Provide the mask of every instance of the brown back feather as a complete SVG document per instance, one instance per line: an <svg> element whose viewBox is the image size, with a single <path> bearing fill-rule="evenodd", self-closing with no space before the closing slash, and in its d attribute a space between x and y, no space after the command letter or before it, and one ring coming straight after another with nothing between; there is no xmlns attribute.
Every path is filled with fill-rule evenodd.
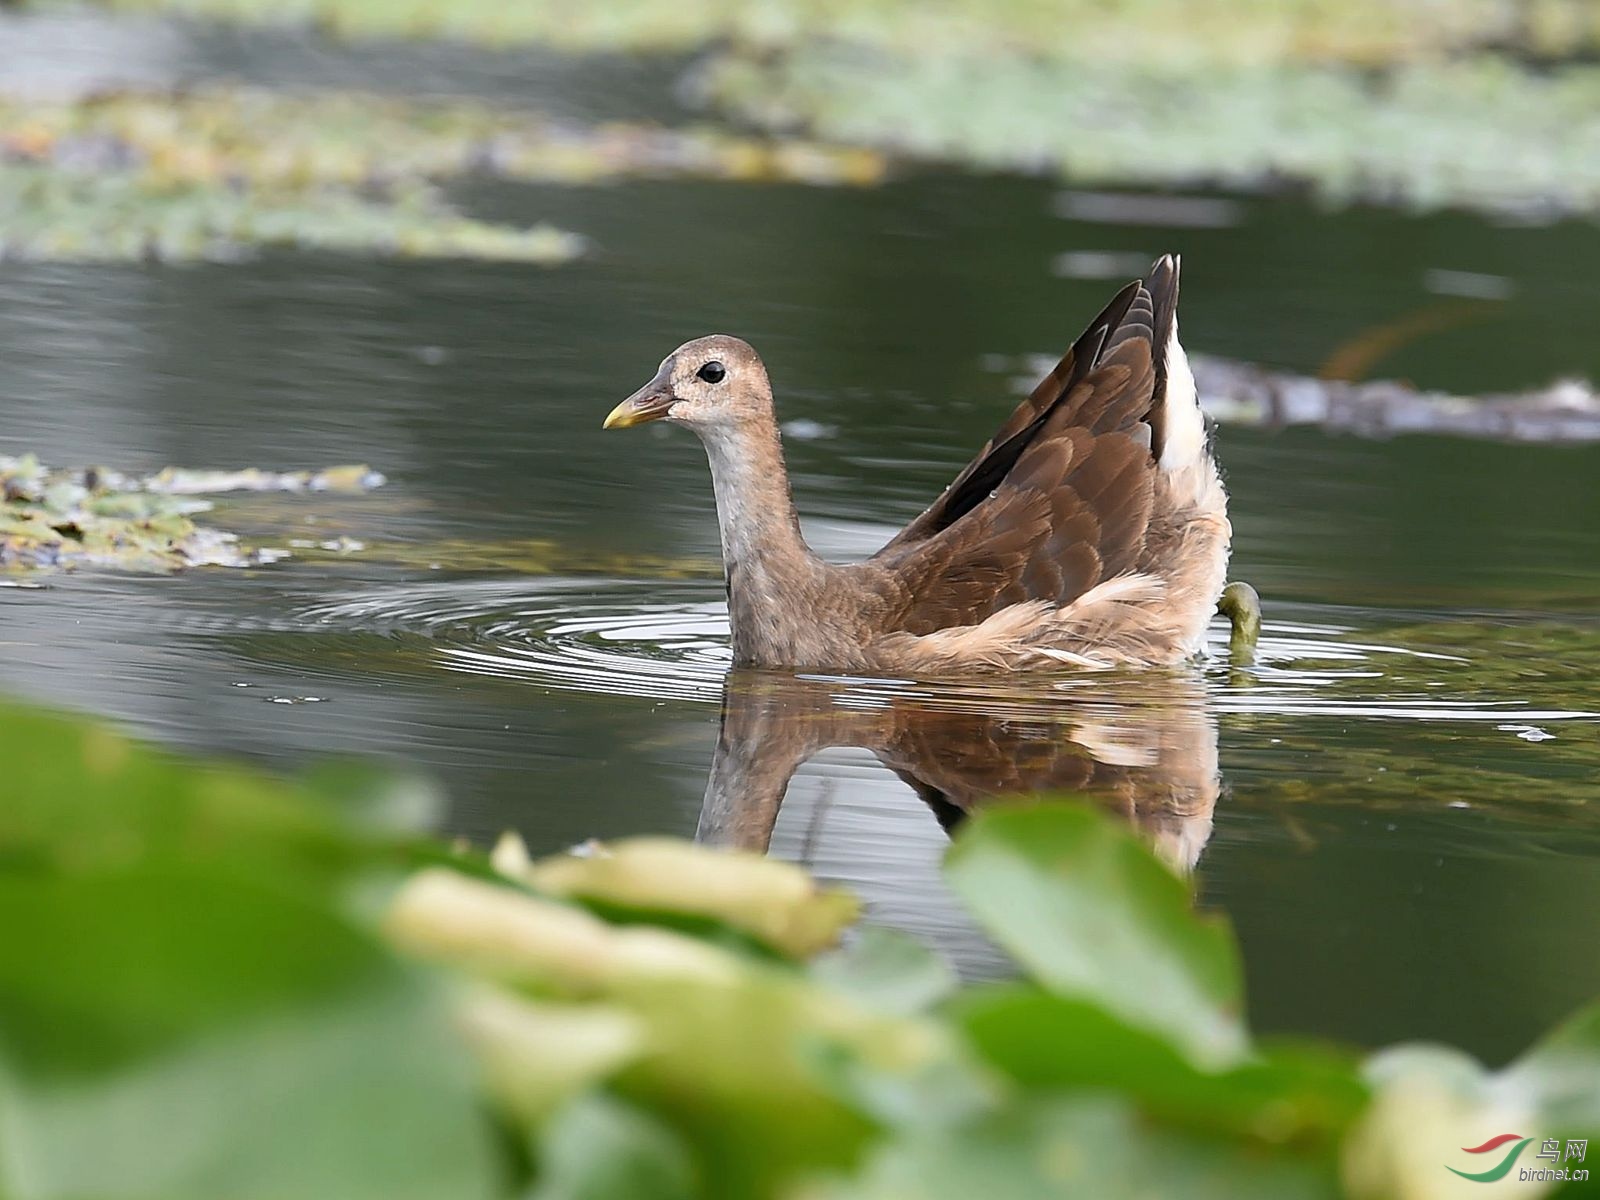
<svg viewBox="0 0 1600 1200"><path fill-rule="evenodd" d="M1148 282L1134 282L1123 289L943 495L865 565L885 570L884 584L900 596L888 606L894 629L916 634L978 622L1012 604L1035 599L1066 606L1100 582L1137 570L1149 529L1160 434L1152 411L1165 380L1163 358L1176 300L1177 264L1169 257L1158 261Z"/></svg>
<svg viewBox="0 0 1600 1200"><path fill-rule="evenodd" d="M1140 285L1136 280L1121 290L1074 343L1057 365L1033 390L938 499L885 546L885 550L925 538L948 527L982 501L1005 476L1037 434L1044 419L1095 365L1102 349L1137 296Z"/></svg>

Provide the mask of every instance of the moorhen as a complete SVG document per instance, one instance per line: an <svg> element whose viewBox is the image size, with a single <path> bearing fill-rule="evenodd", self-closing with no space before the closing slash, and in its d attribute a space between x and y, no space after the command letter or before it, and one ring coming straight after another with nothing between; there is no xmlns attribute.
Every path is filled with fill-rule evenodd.
<svg viewBox="0 0 1600 1200"><path fill-rule="evenodd" d="M1180 261L1170 254L1121 290L944 493L870 559L845 566L821 561L804 541L793 504L768 377L758 353L736 337L716 334L685 343L663 361L655 377L606 416L607 430L667 419L697 433L709 456L722 542L734 658L738 665L932 677L955 674L1171 664L1197 653L1223 587L1231 533L1224 491L1176 324Z"/></svg>

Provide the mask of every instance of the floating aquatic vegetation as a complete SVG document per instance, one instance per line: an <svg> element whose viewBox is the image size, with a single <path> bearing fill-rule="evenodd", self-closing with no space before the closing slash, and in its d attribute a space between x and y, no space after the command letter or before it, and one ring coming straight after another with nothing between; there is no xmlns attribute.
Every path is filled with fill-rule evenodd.
<svg viewBox="0 0 1600 1200"><path fill-rule="evenodd" d="M884 160L873 152L784 139L736 136L710 128L669 129L645 123L614 122L590 126L554 120L544 115L465 101L429 101L350 93L302 95L220 88L173 94L123 94L70 103L0 102L0 157L79 172L134 172L161 182L253 188L276 186L292 189L334 185L371 187L409 180L434 180L479 172L522 181L585 184L628 177L673 175L748 181L786 180L813 183L874 183L883 176Z"/></svg>
<svg viewBox="0 0 1600 1200"><path fill-rule="evenodd" d="M874 53L816 42L776 57L726 54L704 69L698 85L708 98L741 117L772 127L805 129L816 136L921 158L995 169L1057 173L1076 182L1255 189L1302 183L1332 202L1375 201L1422 209L1454 206L1546 216L1600 208L1600 159L1590 149L1600 137L1600 68L1585 63L1539 72L1504 57L1484 55L1458 61L1422 61L1369 70L1343 64L1222 66L1202 60L1186 64L1014 56L998 59L958 51L943 55Z"/></svg>
<svg viewBox="0 0 1600 1200"><path fill-rule="evenodd" d="M134 479L96 468L96 477L103 486L121 490L139 490L169 495L218 494L232 492L304 492L361 493L383 485L386 477L363 463L316 470L276 472L253 468L230 470L203 470L169 467L149 476Z"/></svg>
<svg viewBox="0 0 1600 1200"><path fill-rule="evenodd" d="M585 127L465 102L437 103L348 94L293 95L220 89L180 94L126 94L68 103L0 102L0 214L5 215L0 252L9 257L61 259L228 259L259 246L287 246L430 257L454 256L538 263L562 263L583 252L582 238L543 224L527 229L480 221L455 211L436 185L455 177L476 173L529 182L589 184L631 176L684 176L742 181L789 180L817 184L871 184L883 177L885 160L873 150L830 148L809 142L627 124Z"/></svg>
<svg viewBox="0 0 1600 1200"><path fill-rule="evenodd" d="M582 238L545 224L526 229L477 221L457 213L434 188L419 182L387 189L387 198L369 198L341 188L251 189L163 181L132 173L86 174L45 167L7 166L0 170L0 258L61 261L234 261L266 246L405 256L477 258L545 264L565 262L582 253Z"/></svg>
<svg viewBox="0 0 1600 1200"><path fill-rule="evenodd" d="M714 51L696 82L701 95L723 111L789 136L802 129L857 153L703 134L683 146L662 135L595 131L566 146L546 134L502 152L485 156L516 177L615 176L620 149L623 173L659 172L659 151L713 177L858 181L882 172L876 150L985 168L1053 172L1080 181L1250 188L1304 182L1328 199L1546 212L1589 211L1600 205L1600 159L1588 151L1600 127L1600 10L1585 0L1350 0L1286 4L1273 0L981 1L926 4L905 0L773 0L757 5L701 0L669 5L647 0L602 4L421 0L109 0L114 7L269 23L304 22L334 33L542 43L574 51ZM382 116L365 132L387 131L370 143L408 169L414 151L429 159L430 120L393 124ZM290 137L285 155L257 154L252 170L302 160L305 145ZM206 170L208 153L167 158L170 168Z"/></svg>
<svg viewBox="0 0 1600 1200"><path fill-rule="evenodd" d="M770 0L750 5L721 0L612 0L603 4L471 0L102 0L108 8L270 24L301 23L346 36L441 37L495 44L534 42L583 51L646 50L678 52L721 40L772 48L819 36L875 47L1067 55L1097 60L1224 61L1340 60L1369 63L1485 45L1506 46L1543 57L1577 54L1600 45L1600 14L1585 0L1306 0L1122 0L1114 5L1088 0L968 0L927 4L916 0Z"/></svg>
<svg viewBox="0 0 1600 1200"><path fill-rule="evenodd" d="M255 566L283 557L286 551L245 548L236 535L195 523L193 517L211 506L197 495L238 490L360 492L383 484L383 476L363 465L312 472L271 473L253 469L235 472L192 471L170 468L149 477L133 478L100 468L52 470L30 455L19 458L0 458L0 570L87 566L151 572L167 572L200 565Z"/></svg>

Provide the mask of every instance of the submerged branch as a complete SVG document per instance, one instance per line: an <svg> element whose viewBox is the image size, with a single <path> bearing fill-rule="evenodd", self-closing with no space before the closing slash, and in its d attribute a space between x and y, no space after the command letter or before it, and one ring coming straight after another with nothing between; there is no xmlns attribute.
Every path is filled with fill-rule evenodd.
<svg viewBox="0 0 1600 1200"><path fill-rule="evenodd" d="M1407 433L1427 433L1521 442L1574 443L1600 440L1600 399L1586 380L1562 380L1540 390L1466 397L1435 390L1420 390L1400 381L1351 382L1321 379L1275 371L1233 360L1195 355L1192 364L1205 409L1218 422L1271 426L1310 425L1372 437L1384 437Z"/></svg>
<svg viewBox="0 0 1600 1200"><path fill-rule="evenodd" d="M1280 371L1237 360L1192 353L1190 360L1205 412L1218 423L1264 427L1317 426L1327 430L1377 438L1408 434L1427 434L1522 442L1575 444L1600 441L1600 397L1587 380L1560 380L1542 389L1466 397L1438 390L1419 389L1398 379L1357 382L1319 378ZM1054 357L1029 356L1013 384L1025 395L1040 375L1055 365Z"/></svg>

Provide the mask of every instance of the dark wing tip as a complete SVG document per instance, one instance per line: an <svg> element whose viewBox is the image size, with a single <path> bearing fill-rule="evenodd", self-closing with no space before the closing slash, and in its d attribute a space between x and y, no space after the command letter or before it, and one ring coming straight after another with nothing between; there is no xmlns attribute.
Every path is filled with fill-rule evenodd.
<svg viewBox="0 0 1600 1200"><path fill-rule="evenodd" d="M1151 431L1147 438L1132 429L1127 430L1159 456L1162 430L1158 402L1164 388L1164 353L1175 309L1180 259L1169 253L1156 260L1147 279L1129 281L1082 332L1065 355L940 498L885 546L879 554L925 540L954 524L987 497L1008 474L1054 414L1103 361L1127 341L1148 342L1156 376L1150 403L1136 413L1124 406L1104 416L1144 418ZM1084 414L1073 414L1086 427L1098 424Z"/></svg>
<svg viewBox="0 0 1600 1200"><path fill-rule="evenodd" d="M1164 351L1175 315L1178 301L1181 266L1181 257L1171 253L1160 256L1153 264L1144 283L1152 298L1155 316L1156 353L1159 358Z"/></svg>
<svg viewBox="0 0 1600 1200"><path fill-rule="evenodd" d="M1179 293L1181 257L1168 252L1153 263L1145 285L1152 298L1153 311L1151 352L1155 367L1156 379L1148 421L1151 429L1151 455L1159 460L1165 440L1165 400L1167 377L1166 353L1174 330Z"/></svg>

